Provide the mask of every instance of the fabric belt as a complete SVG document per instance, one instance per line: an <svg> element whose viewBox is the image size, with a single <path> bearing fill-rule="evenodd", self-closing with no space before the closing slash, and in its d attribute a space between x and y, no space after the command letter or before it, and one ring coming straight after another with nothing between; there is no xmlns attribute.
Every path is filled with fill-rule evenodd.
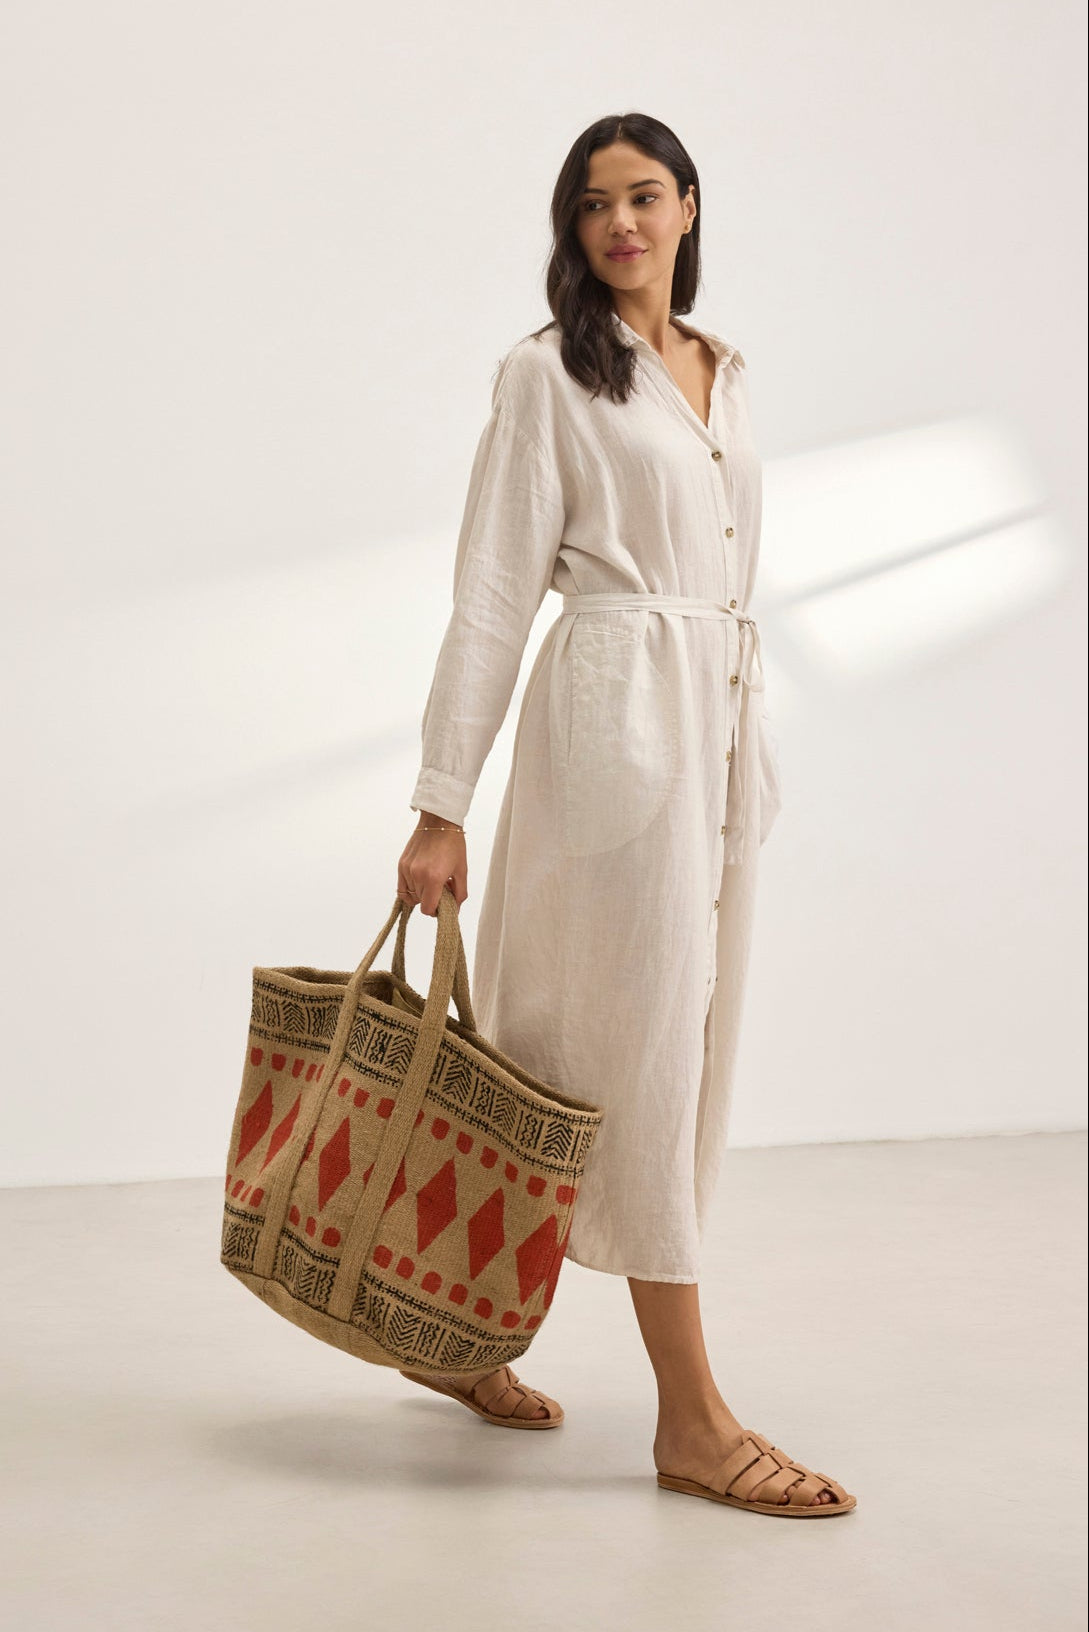
<svg viewBox="0 0 1089 1632"><path fill-rule="evenodd" d="M733 619L738 629L741 649L737 684L752 692L763 692L765 685L759 630L755 619L716 600L646 591L565 593L563 597L563 615L585 611L633 608L669 614ZM749 763L751 731L742 729L739 722L737 735L738 763L735 768L738 774L729 778L730 790L727 808L727 819L732 831L726 848L729 860L739 858L744 839L746 790L757 767Z"/></svg>
<svg viewBox="0 0 1089 1632"><path fill-rule="evenodd" d="M764 676L758 627L755 619L722 603L709 599L644 591L615 592L564 593L563 598L563 614L598 608L605 610L633 607L664 613L733 619L738 626L741 639L741 663L738 681L753 690L764 690Z"/></svg>

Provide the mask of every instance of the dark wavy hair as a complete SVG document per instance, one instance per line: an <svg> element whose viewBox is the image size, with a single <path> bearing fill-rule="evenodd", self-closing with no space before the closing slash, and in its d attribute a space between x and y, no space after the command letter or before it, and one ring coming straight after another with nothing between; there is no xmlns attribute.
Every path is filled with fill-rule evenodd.
<svg viewBox="0 0 1089 1632"><path fill-rule="evenodd" d="M690 314L700 282L700 242L701 206L699 180L694 163L673 131L656 118L638 112L608 115L592 123L573 143L557 177L551 204L552 245L546 271L546 297L554 318L534 335L559 327L562 358L566 371L595 396L605 387L614 401L627 401L633 384L634 350L618 337L611 317L615 309L610 288L593 274L577 236L577 215L588 180L590 156L599 149L624 140L671 171L682 199L691 185L697 210L691 230L680 238L674 267L670 300L670 315Z"/></svg>

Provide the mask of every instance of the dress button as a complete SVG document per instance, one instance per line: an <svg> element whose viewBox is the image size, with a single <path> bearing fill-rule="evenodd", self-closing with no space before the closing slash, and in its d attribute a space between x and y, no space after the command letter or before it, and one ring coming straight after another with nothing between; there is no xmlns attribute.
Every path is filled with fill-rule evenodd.
<svg viewBox="0 0 1089 1632"><path fill-rule="evenodd" d="M735 674L729 677L729 682L731 685L735 685L739 683L739 676Z"/></svg>
<svg viewBox="0 0 1089 1632"><path fill-rule="evenodd" d="M713 460L717 461L722 458L721 450L715 449L711 451L711 456Z"/></svg>
<svg viewBox="0 0 1089 1632"><path fill-rule="evenodd" d="M730 762L732 758L732 750L727 750L726 757L726 761Z"/></svg>
<svg viewBox="0 0 1089 1632"><path fill-rule="evenodd" d="M720 828L720 834L726 834L726 826L724 823Z"/></svg>
<svg viewBox="0 0 1089 1632"><path fill-rule="evenodd" d="M731 526L727 526L725 529L725 536L729 538L734 536L734 528Z"/></svg>
<svg viewBox="0 0 1089 1632"><path fill-rule="evenodd" d="M736 608L737 603L736 599L731 599L729 603L730 608Z"/></svg>
<svg viewBox="0 0 1089 1632"><path fill-rule="evenodd" d="M719 902L717 898L714 902L714 909L717 909L719 905Z"/></svg>

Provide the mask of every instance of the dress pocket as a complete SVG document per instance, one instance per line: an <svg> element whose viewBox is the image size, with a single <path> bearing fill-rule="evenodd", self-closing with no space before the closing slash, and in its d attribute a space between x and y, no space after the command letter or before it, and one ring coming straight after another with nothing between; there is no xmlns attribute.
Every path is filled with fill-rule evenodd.
<svg viewBox="0 0 1089 1632"><path fill-rule="evenodd" d="M568 856L590 855L617 848L645 830L661 809L672 787L679 752L679 718L674 688L647 648L644 622L629 632L614 622L597 621L582 613L573 620L564 652L567 686L567 751L557 755L557 770L562 780L561 798L563 845Z"/></svg>

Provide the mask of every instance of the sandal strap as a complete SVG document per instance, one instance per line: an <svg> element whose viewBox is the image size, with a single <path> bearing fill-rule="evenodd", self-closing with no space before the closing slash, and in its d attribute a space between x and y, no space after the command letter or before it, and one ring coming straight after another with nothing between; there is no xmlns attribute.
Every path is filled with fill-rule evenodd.
<svg viewBox="0 0 1089 1632"><path fill-rule="evenodd" d="M837 1481L792 1459L761 1434L750 1431L708 1482L710 1488L721 1494L728 1494L744 1501L757 1501L780 1505L808 1505L826 1488L841 1502L847 1501L847 1491ZM788 1504L782 1504L783 1494L788 1494Z"/></svg>
<svg viewBox="0 0 1089 1632"><path fill-rule="evenodd" d="M708 1482L710 1488L721 1494L733 1493L731 1488L734 1481L761 1458L764 1453L762 1447L758 1444L754 1435L750 1433L745 1436L738 1447L728 1456Z"/></svg>
<svg viewBox="0 0 1089 1632"><path fill-rule="evenodd" d="M504 1365L497 1373L482 1379L471 1391L472 1398L488 1414L501 1417L526 1417L534 1415L545 1402L536 1391L519 1382L509 1365ZM487 1384L497 1385L486 1397L477 1391Z"/></svg>

